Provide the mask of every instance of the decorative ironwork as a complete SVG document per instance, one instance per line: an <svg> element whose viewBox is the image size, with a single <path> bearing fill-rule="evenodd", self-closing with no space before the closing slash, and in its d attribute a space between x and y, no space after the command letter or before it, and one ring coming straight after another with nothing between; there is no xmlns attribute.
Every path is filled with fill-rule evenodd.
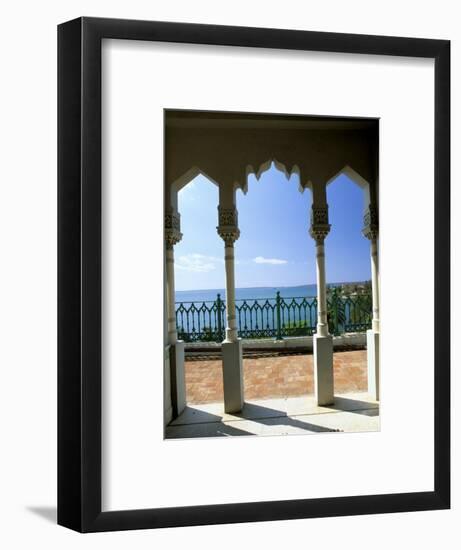
<svg viewBox="0 0 461 550"><path fill-rule="evenodd" d="M327 302L328 312L327 316L330 334L337 336L346 332L362 332L371 328L372 314L372 298L371 293L346 295L340 295L339 290L336 286L332 290Z"/></svg>
<svg viewBox="0 0 461 550"><path fill-rule="evenodd" d="M317 314L317 297L297 297L283 298L278 291L275 298L249 299L236 300L236 318L239 337L247 339L254 338L273 338L280 340L287 337L310 336L316 332ZM226 304L218 293L216 301L194 302L176 302L176 319L178 338L186 342L221 342L225 335L225 318ZM343 296L334 288L327 300L329 332L335 336L347 332L362 332L371 328L372 310L371 294L355 294Z"/></svg>
<svg viewBox="0 0 461 550"><path fill-rule="evenodd" d="M205 342L218 342L224 339L225 317L225 304L218 293L216 301L205 301L200 303L192 302L184 302L176 303L176 320L178 339L188 342L200 341Z"/></svg>

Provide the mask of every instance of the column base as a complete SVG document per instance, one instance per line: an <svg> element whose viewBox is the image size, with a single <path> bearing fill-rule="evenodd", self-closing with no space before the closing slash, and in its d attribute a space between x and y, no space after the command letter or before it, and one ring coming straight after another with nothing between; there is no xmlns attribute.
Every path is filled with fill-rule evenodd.
<svg viewBox="0 0 461 550"><path fill-rule="evenodd" d="M334 388L333 365L333 339L331 335L325 336L320 336L316 334L314 336L314 376L315 398L319 406L330 405L334 403Z"/></svg>
<svg viewBox="0 0 461 550"><path fill-rule="evenodd" d="M170 366L171 388L171 397L173 413L173 417L179 416L186 406L186 395L185 372L185 368L184 364L185 358L185 354L184 349L185 345L183 341L178 341L174 344L170 345Z"/></svg>
<svg viewBox="0 0 461 550"><path fill-rule="evenodd" d="M242 345L241 339L234 342L223 341L222 346L223 384L224 392L224 411L227 413L236 413L242 410L244 402L243 375L243 368Z"/></svg>
<svg viewBox="0 0 461 550"><path fill-rule="evenodd" d="M367 355L368 377L368 392L372 398L378 401L380 392L379 381L379 339L380 333L373 330L367 330Z"/></svg>
<svg viewBox="0 0 461 550"><path fill-rule="evenodd" d="M225 338L224 342L228 343L232 343L238 340L238 333L237 329L227 327L225 330Z"/></svg>
<svg viewBox="0 0 461 550"><path fill-rule="evenodd" d="M173 417L173 412L171 398L171 387L170 364L170 347L168 344L164 349L164 378L163 376L164 384L164 426L170 423Z"/></svg>

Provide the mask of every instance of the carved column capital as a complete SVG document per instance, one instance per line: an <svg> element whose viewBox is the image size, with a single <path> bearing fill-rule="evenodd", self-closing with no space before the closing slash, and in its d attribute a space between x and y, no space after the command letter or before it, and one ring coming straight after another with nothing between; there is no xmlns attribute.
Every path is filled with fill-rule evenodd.
<svg viewBox="0 0 461 550"><path fill-rule="evenodd" d="M328 222L328 206L314 206L313 204L311 212L311 223L310 227L309 232L312 238L315 239L317 244L323 244L324 240L328 234L330 230L331 226Z"/></svg>
<svg viewBox="0 0 461 550"><path fill-rule="evenodd" d="M368 240L374 241L378 238L379 228L378 211L375 206L370 205L367 209L364 214L364 228L362 229L362 233Z"/></svg>
<svg viewBox="0 0 461 550"><path fill-rule="evenodd" d="M240 237L240 231L238 227L238 213L236 208L225 208L218 205L218 222L217 231L219 235L224 241L226 246L233 246L234 242Z"/></svg>
<svg viewBox="0 0 461 550"><path fill-rule="evenodd" d="M167 249L172 249L174 245L178 243L182 238L182 234L180 230L180 214L172 209L171 209L165 213L165 223L164 227L165 235L165 240Z"/></svg>

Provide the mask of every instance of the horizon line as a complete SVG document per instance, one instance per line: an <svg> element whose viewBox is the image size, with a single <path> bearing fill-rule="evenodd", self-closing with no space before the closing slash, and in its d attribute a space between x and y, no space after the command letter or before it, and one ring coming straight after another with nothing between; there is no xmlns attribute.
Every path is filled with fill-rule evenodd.
<svg viewBox="0 0 461 550"><path fill-rule="evenodd" d="M315 286L318 284L315 282L313 283L307 283L291 285L275 285L253 286L236 286L235 289L249 289L254 288L254 289L277 288L294 288L306 286ZM176 289L175 292L205 291L205 290L210 291L214 290L219 291L226 290L224 286L223 288L200 288L180 289ZM367 282L371 282L371 279L362 279L364 280L344 281L337 281L327 282L326 285L339 284L355 284Z"/></svg>

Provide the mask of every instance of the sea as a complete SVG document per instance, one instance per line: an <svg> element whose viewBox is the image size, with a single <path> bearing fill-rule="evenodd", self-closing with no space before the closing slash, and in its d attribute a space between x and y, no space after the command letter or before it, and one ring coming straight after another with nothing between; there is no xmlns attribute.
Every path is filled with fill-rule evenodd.
<svg viewBox="0 0 461 550"><path fill-rule="evenodd" d="M304 298L315 297L317 294L317 287L315 284L307 285L284 287L258 287L236 288L236 300L250 300L275 299L277 290L282 298ZM176 302L204 302L215 301L217 298L217 294L220 294L221 299L225 300L226 296L225 289L207 289L205 290L184 290L175 292ZM336 284L330 284L327 286L336 286Z"/></svg>

